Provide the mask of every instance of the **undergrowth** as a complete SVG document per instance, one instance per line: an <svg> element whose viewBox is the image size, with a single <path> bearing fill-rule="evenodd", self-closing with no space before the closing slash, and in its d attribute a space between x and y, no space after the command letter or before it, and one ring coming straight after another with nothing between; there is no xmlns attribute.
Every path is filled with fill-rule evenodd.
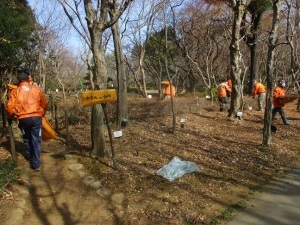
<svg viewBox="0 0 300 225"><path fill-rule="evenodd" d="M14 160L8 159L4 161L0 161L0 191L4 191L3 190L9 183L15 181L19 173L19 172L17 168L17 162Z"/></svg>

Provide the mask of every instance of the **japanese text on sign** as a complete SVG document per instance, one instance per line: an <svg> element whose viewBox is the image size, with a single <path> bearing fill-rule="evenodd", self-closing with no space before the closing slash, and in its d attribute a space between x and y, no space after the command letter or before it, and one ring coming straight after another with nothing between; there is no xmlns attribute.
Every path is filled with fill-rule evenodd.
<svg viewBox="0 0 300 225"><path fill-rule="evenodd" d="M87 106L97 104L104 103L115 102L117 101L117 97L116 90L114 89L104 89L106 90L102 90L90 91L82 92L82 104L83 106Z"/></svg>

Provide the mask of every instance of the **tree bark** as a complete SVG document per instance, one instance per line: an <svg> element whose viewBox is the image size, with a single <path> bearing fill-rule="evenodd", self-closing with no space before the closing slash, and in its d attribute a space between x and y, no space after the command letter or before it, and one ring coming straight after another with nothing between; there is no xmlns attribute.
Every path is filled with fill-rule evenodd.
<svg viewBox="0 0 300 225"><path fill-rule="evenodd" d="M237 113L240 109L242 100L241 95L240 89L241 91L241 67L240 63L241 63L240 40L241 38L240 33L242 21L243 16L247 6L249 3L249 1L239 0L232 0L231 2L233 7L234 15L232 30L232 38L230 46L230 50L231 72L231 76L233 84L232 88L231 103L230 111L228 116L233 119L237 117Z"/></svg>
<svg viewBox="0 0 300 225"><path fill-rule="evenodd" d="M122 119L123 120L127 120L128 118L128 111L127 90L127 81L125 71L125 67L123 51L121 42L120 33L120 29L118 23L117 23L113 25L112 29L114 44L116 63L117 72L118 88L117 109L117 122L116 120L117 129L120 129Z"/></svg>
<svg viewBox="0 0 300 225"><path fill-rule="evenodd" d="M103 27L106 20L107 11L103 9L100 16L101 17L100 21L96 19L95 10L93 9L91 0L85 0L84 3L86 18L87 23L90 36L91 43L90 47L93 54L94 69L93 71L95 88L96 90L103 89L107 89L107 71L104 54L104 50L102 45ZM102 109L100 105L95 105L92 107L91 128L92 142L92 146L91 155L96 156L105 157L106 153L106 143L104 134L103 123L104 115Z"/></svg>
<svg viewBox="0 0 300 225"><path fill-rule="evenodd" d="M269 146L271 143L271 139L272 135L271 134L272 112L273 93L274 81L274 76L273 72L274 68L274 64L275 48L277 40L278 34L279 19L282 2L282 0L275 0L272 7L273 9L273 13L272 28L270 32L269 41L268 55L267 64L267 88L266 107L264 117L263 139L263 146Z"/></svg>
<svg viewBox="0 0 300 225"><path fill-rule="evenodd" d="M107 155L105 138L104 133L104 127L103 118L104 116L103 111L101 105L97 104L99 105L93 105L92 107L91 126L92 148L90 154L90 156L94 157L98 157L98 156L103 158Z"/></svg>

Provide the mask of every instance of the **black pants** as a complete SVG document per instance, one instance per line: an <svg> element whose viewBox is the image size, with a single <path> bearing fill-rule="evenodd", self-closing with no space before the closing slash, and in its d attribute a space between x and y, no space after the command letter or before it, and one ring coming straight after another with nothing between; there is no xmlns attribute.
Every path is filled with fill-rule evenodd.
<svg viewBox="0 0 300 225"><path fill-rule="evenodd" d="M274 107L272 111L272 120L274 119L277 113L277 111L280 115L284 124L286 125L290 124L289 123L286 118L285 114L282 107Z"/></svg>

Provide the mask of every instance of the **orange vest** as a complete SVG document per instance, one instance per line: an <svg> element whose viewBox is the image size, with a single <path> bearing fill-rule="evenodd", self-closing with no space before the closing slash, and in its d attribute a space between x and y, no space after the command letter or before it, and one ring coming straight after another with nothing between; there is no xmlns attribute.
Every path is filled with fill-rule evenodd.
<svg viewBox="0 0 300 225"><path fill-rule="evenodd" d="M273 101L274 107L282 107L284 106L284 102L280 100L280 97L284 97L286 95L286 91L283 87L279 86L278 86L274 89L273 94Z"/></svg>

